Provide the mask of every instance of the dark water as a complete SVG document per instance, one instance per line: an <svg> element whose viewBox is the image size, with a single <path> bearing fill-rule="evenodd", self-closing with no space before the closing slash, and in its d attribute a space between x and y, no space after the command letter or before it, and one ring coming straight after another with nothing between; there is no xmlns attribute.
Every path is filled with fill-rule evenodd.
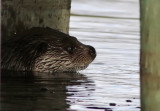
<svg viewBox="0 0 160 111"><path fill-rule="evenodd" d="M11 77L3 80L1 83L1 110L4 111L112 111L140 111L139 88L139 13L138 0L78 0L72 0L72 12L70 24L70 35L76 36L80 41L86 44L89 44L95 47L97 52L97 57L95 60L86 70L79 72L79 74L73 73L62 73L50 74L42 73L26 74L21 72L16 78L12 76L11 72L6 72L7 74L11 74Z"/></svg>
<svg viewBox="0 0 160 111"><path fill-rule="evenodd" d="M66 87L70 86L80 86L84 84L86 90L90 90L90 86L93 86L92 81L89 81L85 75L74 73L58 73L54 74L40 73L26 73L20 72L15 74L19 76L14 76L12 75L16 73L14 72L5 72L5 74L8 74L6 80L3 76L1 87L1 107L2 111L14 111L12 110L19 111L51 111L49 110L56 111L64 111L66 110L71 106L67 103L69 102L66 98L69 96L73 95L71 91ZM75 92L74 89L73 92Z"/></svg>

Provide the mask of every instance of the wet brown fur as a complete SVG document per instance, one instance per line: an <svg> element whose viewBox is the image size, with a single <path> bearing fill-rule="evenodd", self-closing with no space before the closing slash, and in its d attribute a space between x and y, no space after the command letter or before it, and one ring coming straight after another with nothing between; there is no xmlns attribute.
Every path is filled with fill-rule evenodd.
<svg viewBox="0 0 160 111"><path fill-rule="evenodd" d="M42 72L69 71L73 71L80 70L87 67L89 63L91 63L94 59L96 55L96 54L91 56L87 53L92 47L93 53L95 51L93 47L86 45L85 45L80 42L74 37L68 35L53 29L49 28L41 28L35 27L28 30L27 30L23 33L19 34L15 34L11 39L2 44L2 58L1 65L2 69L12 70L21 71L19 70L28 71L38 71ZM72 47L74 47L74 52L75 53L71 53L72 51L69 50L73 50ZM73 58L72 62L69 60ZM48 61L49 63L46 62Z"/></svg>

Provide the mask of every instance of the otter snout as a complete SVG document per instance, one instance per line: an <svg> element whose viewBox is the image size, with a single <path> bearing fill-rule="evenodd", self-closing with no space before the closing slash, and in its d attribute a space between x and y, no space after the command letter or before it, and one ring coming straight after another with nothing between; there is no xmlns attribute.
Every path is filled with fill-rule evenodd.
<svg viewBox="0 0 160 111"><path fill-rule="evenodd" d="M94 47L90 46L88 46L89 48L89 56L90 54L92 58L93 56L93 60L96 56L96 51Z"/></svg>

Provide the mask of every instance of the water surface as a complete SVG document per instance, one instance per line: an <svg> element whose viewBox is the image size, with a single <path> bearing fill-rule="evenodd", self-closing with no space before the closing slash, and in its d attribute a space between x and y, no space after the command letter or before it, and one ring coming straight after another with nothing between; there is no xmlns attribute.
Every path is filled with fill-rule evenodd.
<svg viewBox="0 0 160 111"><path fill-rule="evenodd" d="M74 101L74 103L71 102L70 109L81 111L97 111L101 111L108 110L105 108L110 108L114 111L140 111L139 88L139 7L138 0L93 0L89 1L85 0L73 0L72 5L72 12L70 28L70 34L78 37L80 41L84 43L89 44L95 47L97 52L97 56L94 62L85 70L80 72L85 75L95 83L94 90L90 92L84 91L79 91L72 96L66 99L70 101ZM77 97L84 92L85 95L90 94L89 96L81 97ZM75 86L69 86L69 88L77 90L79 88ZM110 103L115 103L117 106L110 106ZM131 100L131 102L127 101Z"/></svg>
<svg viewBox="0 0 160 111"><path fill-rule="evenodd" d="M61 73L51 74L41 73L27 74L20 72L20 76L15 78L11 72L4 72L7 73L11 73L11 77L3 80L1 86L1 108L4 111L140 111L139 88L139 11L139 7L138 0L72 0L72 4L70 24L70 35L75 36L83 43L91 45L95 47L97 52L97 56L95 60L86 70L79 72L79 74L75 73Z"/></svg>

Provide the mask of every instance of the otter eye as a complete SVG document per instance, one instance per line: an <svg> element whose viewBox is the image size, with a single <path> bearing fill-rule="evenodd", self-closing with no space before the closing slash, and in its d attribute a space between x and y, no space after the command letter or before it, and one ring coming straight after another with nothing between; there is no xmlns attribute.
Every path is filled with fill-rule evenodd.
<svg viewBox="0 0 160 111"><path fill-rule="evenodd" d="M67 49L67 50L70 54L74 54L73 53L75 49L75 47L73 46L69 46Z"/></svg>

